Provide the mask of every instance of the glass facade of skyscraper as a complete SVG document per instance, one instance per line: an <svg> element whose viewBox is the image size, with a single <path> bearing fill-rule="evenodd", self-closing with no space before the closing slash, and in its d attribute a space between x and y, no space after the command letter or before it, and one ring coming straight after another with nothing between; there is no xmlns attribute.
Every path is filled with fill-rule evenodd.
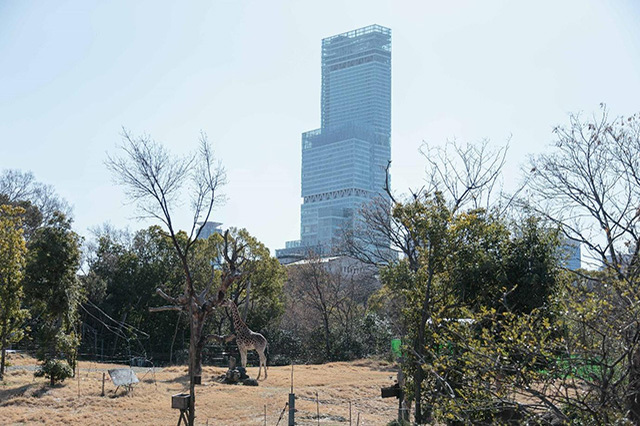
<svg viewBox="0 0 640 426"><path fill-rule="evenodd" d="M328 254L339 243L344 231L353 227L358 218L360 208L378 196L384 196L386 168L390 158L391 108L391 30L378 25L374 25L326 38L322 42L322 65L321 128L302 134L302 175L301 240L287 243L287 248L276 252L279 258L298 255L310 250L320 254Z"/></svg>

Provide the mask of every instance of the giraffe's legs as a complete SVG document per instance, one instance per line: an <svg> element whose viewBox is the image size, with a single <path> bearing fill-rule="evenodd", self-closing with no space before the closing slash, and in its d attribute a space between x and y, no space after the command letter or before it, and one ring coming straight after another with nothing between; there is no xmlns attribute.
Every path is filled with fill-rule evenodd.
<svg viewBox="0 0 640 426"><path fill-rule="evenodd" d="M239 352L240 352L241 362L242 367L246 369L247 361L247 352L246 348L242 346L238 346Z"/></svg>
<svg viewBox="0 0 640 426"><path fill-rule="evenodd" d="M259 374L258 372L257 380L260 378L261 374L261 369L264 368L265 378L266 379L267 379L267 375L266 358L264 352L264 350L260 351L257 351L259 356Z"/></svg>

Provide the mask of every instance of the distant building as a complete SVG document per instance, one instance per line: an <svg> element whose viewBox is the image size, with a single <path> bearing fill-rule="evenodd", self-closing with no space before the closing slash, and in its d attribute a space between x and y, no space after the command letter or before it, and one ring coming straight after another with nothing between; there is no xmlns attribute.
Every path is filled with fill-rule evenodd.
<svg viewBox="0 0 640 426"><path fill-rule="evenodd" d="M198 238L201 239L207 239L212 235L215 233L222 234L222 229L219 227L223 224L222 223L216 222L206 222ZM202 225L203 222L199 222L198 225Z"/></svg>
<svg viewBox="0 0 640 426"><path fill-rule="evenodd" d="M582 268L581 257L581 246L580 242L571 239L567 239L561 246L564 255L563 262L563 266L570 270L577 270Z"/></svg>
<svg viewBox="0 0 640 426"><path fill-rule="evenodd" d="M323 265L328 272L337 273L347 276L354 276L366 274L377 275L378 269L374 266L349 257L339 256L330 256L316 259L303 259L287 264L287 267L292 267L305 265L311 263L317 263Z"/></svg>
<svg viewBox="0 0 640 426"><path fill-rule="evenodd" d="M367 295L363 299L365 302L371 294L381 286L378 268L374 266L349 257L341 256L327 256L320 258L310 258L300 260L286 264L287 268L292 269L310 267L319 267L334 277L340 279L341 285L334 287L334 290L340 290L337 288L342 287L342 290L352 282L357 282L357 294L353 294L356 298L360 296Z"/></svg>
<svg viewBox="0 0 640 426"><path fill-rule="evenodd" d="M320 255L327 255L333 252L346 230L353 229L359 218L359 209L377 197L386 197L385 190L386 168L390 160L391 110L391 30L377 24L322 39L322 63L321 128L302 133L302 159L301 194L303 198L301 209L301 240L286 242L286 248L276 251L276 256L284 263L305 257L310 252Z"/></svg>

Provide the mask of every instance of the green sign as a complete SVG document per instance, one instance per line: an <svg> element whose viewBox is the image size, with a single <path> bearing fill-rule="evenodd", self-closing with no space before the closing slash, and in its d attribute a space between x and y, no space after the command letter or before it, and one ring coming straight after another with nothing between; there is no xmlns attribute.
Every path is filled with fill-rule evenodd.
<svg viewBox="0 0 640 426"><path fill-rule="evenodd" d="M391 350L395 358L399 358L402 356L401 347L401 339L392 339L391 342Z"/></svg>

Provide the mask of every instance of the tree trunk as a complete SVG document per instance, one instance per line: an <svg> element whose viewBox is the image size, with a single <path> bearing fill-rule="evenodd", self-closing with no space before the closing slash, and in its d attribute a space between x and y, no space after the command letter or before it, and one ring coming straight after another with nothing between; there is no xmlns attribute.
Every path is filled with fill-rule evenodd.
<svg viewBox="0 0 640 426"><path fill-rule="evenodd" d="M323 313L323 319L325 335L325 344L326 356L326 360L329 361L331 356L330 334L328 315L325 313Z"/></svg>
<svg viewBox="0 0 640 426"><path fill-rule="evenodd" d="M5 366L6 360L6 356L7 336L8 322L7 318L4 318L2 332L3 332L0 350L1 354L0 355L0 380L4 379Z"/></svg>
<svg viewBox="0 0 640 426"><path fill-rule="evenodd" d="M202 353L205 345L207 341L207 336L203 335L202 331L203 329L204 321L199 321L198 342L196 349L195 358L195 365L196 367L195 372L195 376L202 376Z"/></svg>
<svg viewBox="0 0 640 426"><path fill-rule="evenodd" d="M190 326L189 369L190 397L189 400L188 426L195 426L195 380L194 380L196 369L196 352L199 340L199 336L197 336L198 325L197 312L193 312L196 308L195 303L192 299L189 305Z"/></svg>
<svg viewBox="0 0 640 426"><path fill-rule="evenodd" d="M424 371L421 363L424 362L425 349L426 341L425 342L426 327L430 314L430 293L431 285L434 273L433 270L429 270L424 298L418 332L414 345L414 349L418 357L416 364L416 373L414 379L415 416L415 423L419 425L424 423L430 415L430 409L423 410L421 398L421 387L424 380ZM423 411L427 412L423 416Z"/></svg>
<svg viewBox="0 0 640 426"><path fill-rule="evenodd" d="M3 336L2 341L2 345L0 351L1 352L0 357L0 380L4 380L5 365L6 359L5 361L6 351L6 341L5 336Z"/></svg>
<svg viewBox="0 0 640 426"><path fill-rule="evenodd" d="M629 377L629 382L627 392L627 396L628 416L632 423L638 425L640 424L640 348L635 348L631 358Z"/></svg>
<svg viewBox="0 0 640 426"><path fill-rule="evenodd" d="M195 426L195 377L202 375L202 350L206 341L202 334L206 318L206 313L200 312L194 301L190 305L190 348L189 352L190 356L189 368L190 388L189 421L189 426Z"/></svg>
<svg viewBox="0 0 640 426"><path fill-rule="evenodd" d="M419 425L423 423L422 420L422 414L421 387L424 377L423 371L421 363L419 359L417 359L415 368L416 368L414 379L414 389L415 411L415 423ZM418 355L422 356L423 352L420 348L424 346L424 339L418 335L414 343L414 349Z"/></svg>
<svg viewBox="0 0 640 426"><path fill-rule="evenodd" d="M179 324L182 311L178 311L178 317L176 322L176 326L174 332L170 347L170 357L169 364L172 365L173 361L173 350L177 334Z"/></svg>

